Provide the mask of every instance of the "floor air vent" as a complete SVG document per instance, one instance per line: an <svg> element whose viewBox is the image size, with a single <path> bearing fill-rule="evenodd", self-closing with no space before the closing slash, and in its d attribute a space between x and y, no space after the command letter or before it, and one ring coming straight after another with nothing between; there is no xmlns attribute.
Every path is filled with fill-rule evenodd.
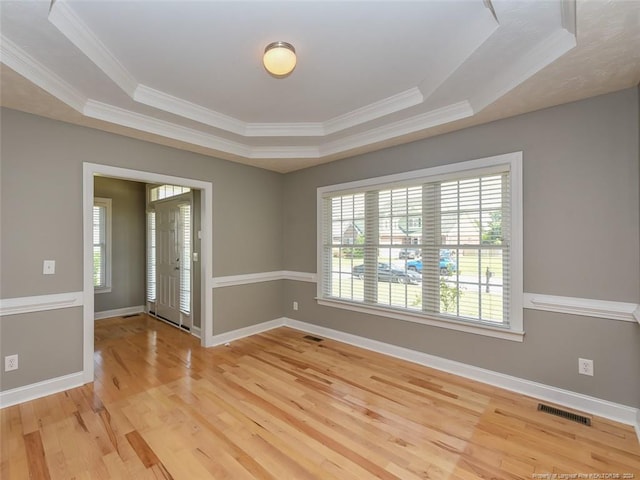
<svg viewBox="0 0 640 480"><path fill-rule="evenodd" d="M321 338L310 335L305 335L303 338L308 340L316 342L320 342L324 340Z"/></svg>
<svg viewBox="0 0 640 480"><path fill-rule="evenodd" d="M141 315L138 313L133 314L123 315L122 318L128 318L135 317Z"/></svg>
<svg viewBox="0 0 640 480"><path fill-rule="evenodd" d="M540 411L561 417L587 426L591 426L591 419L587 417L573 413L540 403L538 406L538 411Z"/></svg>

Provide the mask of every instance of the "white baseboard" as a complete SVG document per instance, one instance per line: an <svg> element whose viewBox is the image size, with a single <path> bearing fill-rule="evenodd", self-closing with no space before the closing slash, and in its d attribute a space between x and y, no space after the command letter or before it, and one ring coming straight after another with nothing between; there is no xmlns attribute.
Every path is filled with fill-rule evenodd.
<svg viewBox="0 0 640 480"><path fill-rule="evenodd" d="M285 325L285 319L282 318L277 319L246 327L231 331L216 335L214 335L207 339L207 347L211 347L228 343L232 341L236 340L277 328Z"/></svg>
<svg viewBox="0 0 640 480"><path fill-rule="evenodd" d="M215 336L215 346L283 326L290 327L308 333L328 338L446 372L518 393L578 410L629 425L634 426L640 442L640 409L620 404L559 388L489 370L398 346L308 323L283 317L278 319Z"/></svg>
<svg viewBox="0 0 640 480"><path fill-rule="evenodd" d="M53 394L84 385L83 371L75 373L47 380L5 391L0 392L0 409Z"/></svg>
<svg viewBox="0 0 640 480"><path fill-rule="evenodd" d="M145 310L145 306L143 305L136 306L123 308L99 312L95 312L94 317L95 320L99 320L109 318L121 316L138 314L139 313L143 313Z"/></svg>
<svg viewBox="0 0 640 480"><path fill-rule="evenodd" d="M640 439L640 410L624 405L543 384L489 370L397 346L355 335L287 318L284 322L285 326L346 343L436 369L536 398L613 420L625 424L635 426Z"/></svg>
<svg viewBox="0 0 640 480"><path fill-rule="evenodd" d="M198 338L201 338L201 328L196 326L193 326L190 331L192 335Z"/></svg>

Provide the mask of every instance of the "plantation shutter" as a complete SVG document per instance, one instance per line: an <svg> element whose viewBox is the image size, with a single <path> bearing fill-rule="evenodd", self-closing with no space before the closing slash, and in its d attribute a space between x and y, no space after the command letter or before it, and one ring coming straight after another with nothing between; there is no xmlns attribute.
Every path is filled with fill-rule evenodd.
<svg viewBox="0 0 640 480"><path fill-rule="evenodd" d="M327 193L322 199L322 297L406 311L433 317L483 323L493 326L509 326L510 284L510 172L503 167L493 167L474 172L454 173L414 182L408 181L352 192Z"/></svg>
<svg viewBox="0 0 640 480"><path fill-rule="evenodd" d="M192 239L191 216L191 204L182 204L179 206L180 212L180 218L181 228L180 233L181 237L180 274L180 310L185 313L189 313L191 308L191 265L192 249L191 245Z"/></svg>
<svg viewBox="0 0 640 480"><path fill-rule="evenodd" d="M93 205L93 283L95 288L106 287L106 207L103 205Z"/></svg>
<svg viewBox="0 0 640 480"><path fill-rule="evenodd" d="M149 211L147 214L147 262L146 266L147 302L155 302L156 298L156 218L155 211Z"/></svg>

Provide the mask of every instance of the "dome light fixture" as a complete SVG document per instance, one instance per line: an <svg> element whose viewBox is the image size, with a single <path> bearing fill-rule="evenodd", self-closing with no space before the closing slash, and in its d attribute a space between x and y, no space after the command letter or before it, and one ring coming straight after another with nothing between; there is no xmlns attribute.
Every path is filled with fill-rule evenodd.
<svg viewBox="0 0 640 480"><path fill-rule="evenodd" d="M297 59L296 58L295 48L287 42L277 41L278 42L273 42L266 46L263 58L263 62L264 66L269 73L274 76L280 78L284 77L290 74L295 68Z"/></svg>

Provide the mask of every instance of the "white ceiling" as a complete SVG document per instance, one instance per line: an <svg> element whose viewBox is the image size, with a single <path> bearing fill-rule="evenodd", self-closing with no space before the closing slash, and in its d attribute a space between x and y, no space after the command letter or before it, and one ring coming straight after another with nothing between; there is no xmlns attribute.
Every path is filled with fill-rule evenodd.
<svg viewBox="0 0 640 480"><path fill-rule="evenodd" d="M331 1L91 1L87 0L21 1L0 1L1 102L4 106L282 172L286 172L545 107L637 85L640 81L640 0L590 1L553 0ZM262 67L261 56L266 44L279 40L294 44L299 63L290 77L274 79Z"/></svg>

